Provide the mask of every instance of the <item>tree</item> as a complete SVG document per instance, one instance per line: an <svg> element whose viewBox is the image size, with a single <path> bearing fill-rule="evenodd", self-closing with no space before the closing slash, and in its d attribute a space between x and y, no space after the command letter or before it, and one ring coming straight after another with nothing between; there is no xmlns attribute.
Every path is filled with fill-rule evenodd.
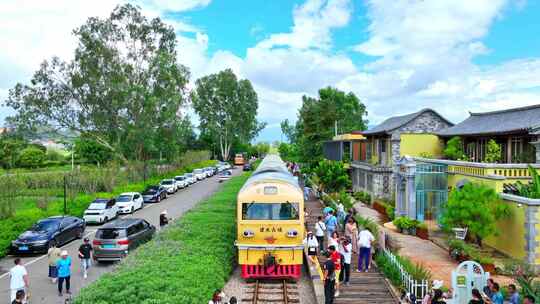
<svg viewBox="0 0 540 304"><path fill-rule="evenodd" d="M236 141L242 144L247 144L264 128L265 124L257 121L258 100L257 95L252 86L249 80L238 80L235 74L229 68L216 74L208 75L197 80L195 89L192 93L191 97L193 106L195 111L199 116L201 133L206 134L218 148L222 159L228 160L232 145Z"/></svg>
<svg viewBox="0 0 540 304"><path fill-rule="evenodd" d="M287 120L283 121L281 125L282 131L289 139L292 143L297 145L300 161L309 165L314 165L323 158L322 148L323 141L330 140L335 134L337 128L337 133L347 133L357 130L365 130L367 123L365 117L367 114L365 106L360 101L353 93L346 93L334 88L328 87L319 90L319 97L315 98L304 96L302 98L302 106L298 112L298 119L293 128Z"/></svg>
<svg viewBox="0 0 540 304"><path fill-rule="evenodd" d="M21 151L25 148L27 144L22 140L14 138L10 138L2 136L0 139L0 166L6 169L14 168L16 166L18 157Z"/></svg>
<svg viewBox="0 0 540 304"><path fill-rule="evenodd" d="M295 162L299 162L298 151L297 145L295 144L281 143L278 148L278 152L279 152L281 158L286 161Z"/></svg>
<svg viewBox="0 0 540 304"><path fill-rule="evenodd" d="M467 158L465 154L463 149L463 145L460 137L458 136L454 136L448 141L444 150L443 149L443 154L447 159L454 160L463 160Z"/></svg>
<svg viewBox="0 0 540 304"><path fill-rule="evenodd" d="M74 141L74 152L77 157L82 159L86 162L94 164L103 164L112 159L114 154L108 149L94 140L92 136L87 135L83 135Z"/></svg>
<svg viewBox="0 0 540 304"><path fill-rule="evenodd" d="M45 152L37 148L33 147L29 147L24 149L23 149L20 154L18 160L18 164L20 167L29 168L37 168L42 166L46 156Z"/></svg>
<svg viewBox="0 0 540 304"><path fill-rule="evenodd" d="M487 149L485 157L484 162L489 163L499 163L502 158L501 147L495 140L491 139L490 138L487 145Z"/></svg>
<svg viewBox="0 0 540 304"><path fill-rule="evenodd" d="M17 114L9 119L9 123L18 126L21 130L42 128L58 131L68 131L91 136L96 142L105 147L125 161L129 158L146 159L156 152L155 142L165 131L173 126L184 100L183 95L189 77L187 69L178 63L176 49L176 36L172 27L166 25L158 18L148 20L134 5L126 4L115 9L108 18L102 19L95 17L89 18L86 23L72 32L79 41L72 61L65 62L56 57L44 62L34 75L30 84L18 84L10 90L7 105L16 110Z"/></svg>
<svg viewBox="0 0 540 304"><path fill-rule="evenodd" d="M446 230L450 230L455 227L464 228L468 228L468 233L476 238L477 243L481 246L482 240L487 237L498 233L496 221L511 214L507 205L501 202L497 193L491 188L481 184L467 183L460 189L455 189L450 192L448 202L443 206L443 210L440 222Z"/></svg>
<svg viewBox="0 0 540 304"><path fill-rule="evenodd" d="M318 178L320 186L322 190L328 193L335 193L344 190L348 189L351 185L351 181L343 163L338 161L322 160L317 165L313 170L313 172Z"/></svg>

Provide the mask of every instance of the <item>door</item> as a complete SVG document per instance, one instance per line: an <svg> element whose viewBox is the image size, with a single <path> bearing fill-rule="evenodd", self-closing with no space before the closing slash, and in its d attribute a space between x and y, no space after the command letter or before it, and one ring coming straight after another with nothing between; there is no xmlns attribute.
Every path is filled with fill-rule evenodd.
<svg viewBox="0 0 540 304"><path fill-rule="evenodd" d="M143 200L141 195L139 194L135 194L133 199L134 201L135 209L139 209L142 208L143 204Z"/></svg>
<svg viewBox="0 0 540 304"><path fill-rule="evenodd" d="M64 244L69 241L73 239L73 235L74 233L72 227L73 229L71 218L63 218L61 223L60 226L60 231L59 235L58 240L60 244Z"/></svg>

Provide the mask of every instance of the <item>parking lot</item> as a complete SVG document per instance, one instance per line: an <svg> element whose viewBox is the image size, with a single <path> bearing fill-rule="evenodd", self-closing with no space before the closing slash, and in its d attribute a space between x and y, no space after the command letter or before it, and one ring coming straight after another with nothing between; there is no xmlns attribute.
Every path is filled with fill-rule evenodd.
<svg viewBox="0 0 540 304"><path fill-rule="evenodd" d="M144 208L132 214L126 215L122 215L119 217L132 217L141 218L146 220L153 225L159 228L159 215L163 210L167 210L169 217L175 219L183 215L187 211L216 191L220 185L217 176L214 176L198 182L185 189L180 190L159 203L145 204ZM52 284L50 280L47 276L48 272L48 265L46 255L34 255L22 257L23 264L26 266L30 279L30 303L65 303L66 296L62 297L58 297L56 284ZM63 246L62 249L68 251L72 260L71 290L74 297L81 288L95 280L103 274L112 271L116 263L109 263L95 264L90 270L87 279L83 279L79 260L77 254L78 248L82 242L81 240L76 240ZM2 302L7 302L9 298L9 270L13 265L14 256L9 256L0 260L0 298ZM92 240L93 235L99 226L88 225L86 229L84 235ZM233 170L233 175L241 174L241 169Z"/></svg>

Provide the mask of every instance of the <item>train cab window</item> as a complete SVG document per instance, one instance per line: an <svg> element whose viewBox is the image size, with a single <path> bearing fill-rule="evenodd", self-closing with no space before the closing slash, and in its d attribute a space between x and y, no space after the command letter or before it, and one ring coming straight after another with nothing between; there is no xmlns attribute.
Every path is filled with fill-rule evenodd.
<svg viewBox="0 0 540 304"><path fill-rule="evenodd" d="M299 220L299 203L288 203L242 203L242 219L245 220Z"/></svg>

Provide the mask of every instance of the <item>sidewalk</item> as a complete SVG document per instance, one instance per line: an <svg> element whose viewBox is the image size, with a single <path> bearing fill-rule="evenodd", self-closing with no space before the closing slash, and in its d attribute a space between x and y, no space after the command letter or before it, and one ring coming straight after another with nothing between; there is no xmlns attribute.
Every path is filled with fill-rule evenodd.
<svg viewBox="0 0 540 304"><path fill-rule="evenodd" d="M443 280L446 287L451 287L451 281L452 271L456 269L458 263L449 257L448 252L429 240L424 240L414 236L402 234L383 226L379 213L375 210L370 208L362 203L356 203L355 208L361 216L369 218L379 223L386 234L390 235L392 239L398 242L400 249L399 254L408 257L413 261L422 265L431 271L434 280ZM510 278L502 276L493 276L494 279L505 285L510 284L512 280Z"/></svg>

